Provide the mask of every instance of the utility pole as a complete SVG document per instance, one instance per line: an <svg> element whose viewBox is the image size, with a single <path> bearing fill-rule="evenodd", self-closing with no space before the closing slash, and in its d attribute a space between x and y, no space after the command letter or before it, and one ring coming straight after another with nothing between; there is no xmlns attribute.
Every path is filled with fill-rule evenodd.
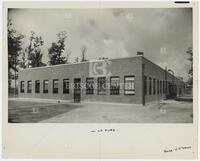
<svg viewBox="0 0 200 161"><path fill-rule="evenodd" d="M175 90L175 86L174 79L175 75L174 77L174 71L170 69L167 69L169 70L167 71L172 73L172 88L173 96L174 98Z"/></svg>

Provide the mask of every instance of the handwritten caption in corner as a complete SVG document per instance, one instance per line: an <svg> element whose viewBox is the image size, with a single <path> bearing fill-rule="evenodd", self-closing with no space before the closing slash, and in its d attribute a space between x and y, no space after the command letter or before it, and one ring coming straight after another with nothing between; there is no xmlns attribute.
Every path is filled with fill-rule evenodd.
<svg viewBox="0 0 200 161"><path fill-rule="evenodd" d="M182 146L178 147L169 149L166 149L162 152L167 153L176 152L186 150L192 149L192 147L190 146Z"/></svg>

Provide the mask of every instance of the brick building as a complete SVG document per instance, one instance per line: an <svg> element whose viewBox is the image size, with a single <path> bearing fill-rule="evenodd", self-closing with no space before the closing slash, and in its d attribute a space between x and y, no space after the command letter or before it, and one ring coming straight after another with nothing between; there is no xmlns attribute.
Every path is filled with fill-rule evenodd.
<svg viewBox="0 0 200 161"><path fill-rule="evenodd" d="M176 77L170 72L160 67L142 56L134 56L136 57L131 57L115 59L110 59L69 64L58 65L25 69L19 71L19 97L52 99L63 100L67 100L76 102L85 101L92 101L115 102L125 103L142 104L144 105L149 102L161 100L166 98L175 97L178 95L183 95L185 91L185 83Z"/></svg>

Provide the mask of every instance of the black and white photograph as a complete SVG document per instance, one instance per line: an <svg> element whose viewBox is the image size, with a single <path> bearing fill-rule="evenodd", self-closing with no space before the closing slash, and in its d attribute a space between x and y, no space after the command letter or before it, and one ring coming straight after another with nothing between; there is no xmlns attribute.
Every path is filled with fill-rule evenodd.
<svg viewBox="0 0 200 161"><path fill-rule="evenodd" d="M33 2L10 2L3 2L2 61L2 110L3 116L2 150L3 158L32 158L69 159L194 159L198 157L198 67L198 3L193 1L138 2L105 2L101 1L95 2Z"/></svg>
<svg viewBox="0 0 200 161"><path fill-rule="evenodd" d="M148 8L100 9L40 9L8 8L8 15L7 31L8 43L8 88L9 92L8 109L8 122L12 123L193 123L193 65L192 8Z"/></svg>

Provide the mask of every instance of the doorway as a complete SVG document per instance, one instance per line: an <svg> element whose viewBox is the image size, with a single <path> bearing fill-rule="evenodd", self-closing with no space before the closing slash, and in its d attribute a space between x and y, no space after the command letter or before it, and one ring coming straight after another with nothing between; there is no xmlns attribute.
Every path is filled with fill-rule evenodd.
<svg viewBox="0 0 200 161"><path fill-rule="evenodd" d="M75 103L79 103L81 100L81 79L79 78L75 78L74 81L74 101Z"/></svg>

